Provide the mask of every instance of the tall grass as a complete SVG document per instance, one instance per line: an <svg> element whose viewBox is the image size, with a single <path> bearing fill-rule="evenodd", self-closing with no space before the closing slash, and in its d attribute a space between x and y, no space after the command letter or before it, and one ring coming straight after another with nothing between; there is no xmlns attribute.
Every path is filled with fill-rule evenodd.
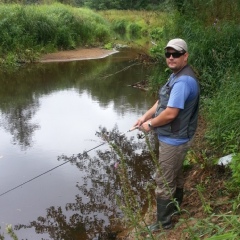
<svg viewBox="0 0 240 240"><path fill-rule="evenodd" d="M127 37L128 39L145 37L150 38L150 34L151 30L155 29L156 27L164 25L165 19L167 16L167 14L163 12L145 11L138 11L120 10L122 11L116 10L110 10L106 11L99 11L99 15L100 14L111 24L111 28L113 32L118 33L122 37L123 35Z"/></svg>
<svg viewBox="0 0 240 240"><path fill-rule="evenodd" d="M1 30L0 40L1 46L0 51L0 55L8 59L8 55L12 53L17 61L25 61L28 56L29 50L33 49L35 54L38 52L47 52L51 50L64 49L72 49L80 46L89 45L95 45L109 41L110 35L110 27L103 17L96 13L88 9L73 8L69 6L60 4L30 6L25 6L17 4L11 5L0 5L0 32ZM2 57L1 62L5 61Z"/></svg>
<svg viewBox="0 0 240 240"><path fill-rule="evenodd" d="M178 8L182 14L186 15L192 18L196 18L206 25L207 24L211 24L216 20L224 20L222 19L229 21L239 22L240 18L239 10L240 6L240 2L237 0L226 1L224 0L192 0L188 1L182 1L181 2L178 6ZM172 0L175 2L180 2L180 1L176 0Z"/></svg>
<svg viewBox="0 0 240 240"><path fill-rule="evenodd" d="M239 109L240 93L240 77L238 72L234 73L230 72L225 74L221 79L222 83L217 92L215 93L213 98L209 98L204 101L204 113L208 126L208 130L206 134L208 141L211 145L211 148L218 152L225 154L235 153L240 151L240 113Z"/></svg>

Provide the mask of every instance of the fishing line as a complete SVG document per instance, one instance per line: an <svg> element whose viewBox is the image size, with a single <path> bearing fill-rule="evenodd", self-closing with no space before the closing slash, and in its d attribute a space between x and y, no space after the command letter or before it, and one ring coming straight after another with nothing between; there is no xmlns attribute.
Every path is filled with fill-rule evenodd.
<svg viewBox="0 0 240 240"><path fill-rule="evenodd" d="M0 197L20 187L40 177L56 169L61 166L65 165L67 163L71 161L69 160L68 160L63 163L54 167L53 168L46 171L26 181L6 191L1 194L0 193ZM86 151L83 152L86 153L87 153L93 150L98 148L103 145L107 143L105 142L100 144L99 145L92 148ZM139 127L135 127L130 129L124 133L120 134L120 136L122 136L129 132L134 130L138 128ZM83 155L82 153L81 155Z"/></svg>

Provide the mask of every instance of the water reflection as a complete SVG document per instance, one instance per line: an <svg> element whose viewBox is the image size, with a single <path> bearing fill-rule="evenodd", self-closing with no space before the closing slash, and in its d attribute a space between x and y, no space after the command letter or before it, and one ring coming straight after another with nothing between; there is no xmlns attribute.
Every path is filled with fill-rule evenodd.
<svg viewBox="0 0 240 240"><path fill-rule="evenodd" d="M23 105L17 105L14 107L5 109L7 110L2 111L1 124L5 129L5 130L10 132L10 133L13 137L13 144L17 144L19 145L24 149L31 146L32 142L32 136L35 130L39 128L39 125L35 123L31 123L31 120L39 106L38 102L37 101L35 102L30 100L28 103L24 103Z"/></svg>
<svg viewBox="0 0 240 240"><path fill-rule="evenodd" d="M96 156L92 157L86 153L80 154L76 156L62 156L59 158L69 161L81 171L86 173L82 183L75 185L79 191L79 194L75 196L75 202L66 204L64 209L52 206L48 208L45 217L40 216L34 221L27 225L22 224L15 226L16 231L23 228L35 228L36 233L48 233L51 238L56 240L61 239L102 239L116 239L117 233L121 231L121 224L120 219L122 215L116 200L118 198L123 201L122 188L122 182L120 181L118 169L113 166L119 160L119 156L111 148L103 151L98 150ZM126 158L128 176L139 201L139 207L142 208L146 202L146 186L151 179L151 174L153 166L149 153L143 138L137 140L133 137L129 138L121 135L116 126L113 130L109 131L109 135L119 147Z"/></svg>
<svg viewBox="0 0 240 240"><path fill-rule="evenodd" d="M107 107L113 103L114 110L121 114L125 111L131 111L131 106L137 110L142 110L142 101L136 102L136 95L132 93L132 89L124 87L134 82L143 80L146 75L148 68L142 64L133 63L133 59L122 61L121 55L127 58L127 54L123 52L117 56L115 55L110 56L106 59L76 62L39 64L33 67L29 66L19 70L17 74L11 75L5 73L0 73L1 84L0 93L0 102L1 120L0 125L12 134L14 143L18 144L24 148L31 146L32 139L31 138L35 130L39 127L37 123L30 122L39 107L39 98L57 91L76 88L80 95L87 91L91 99L100 103L101 107ZM144 94L139 93L139 97L145 98ZM127 108L122 104L128 104ZM85 115L87 109L83 109Z"/></svg>
<svg viewBox="0 0 240 240"><path fill-rule="evenodd" d="M127 156L127 164L129 179L139 195L140 207L145 204L145 191L142 190L151 177L152 164L143 139L134 140L135 132L129 140L124 136L119 137L119 132L128 130L139 115L151 106L153 101L149 98L145 92L129 87L128 85L145 80L152 70L136 61L125 52L110 56L105 59L74 62L38 64L20 69L17 74L0 73L0 132L1 136L0 155L4 157L0 159L0 189L1 193L46 171L66 161L72 163L54 171L40 179L14 191L0 199L0 222L2 231L7 223L13 224L17 230L16 234L22 239L41 239L47 234L52 239L92 239L97 238L108 239L121 229L117 220L122 214L116 202L116 194L121 199L121 184L117 171L113 166L118 160L118 156L106 146L97 149L88 154L82 154L102 142L95 134L99 126L107 127L115 140ZM57 159L63 152L65 155Z"/></svg>

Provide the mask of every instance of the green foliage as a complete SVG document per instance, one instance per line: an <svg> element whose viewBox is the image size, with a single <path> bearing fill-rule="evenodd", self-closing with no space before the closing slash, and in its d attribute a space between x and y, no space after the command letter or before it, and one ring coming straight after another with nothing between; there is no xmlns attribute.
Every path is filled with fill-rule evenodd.
<svg viewBox="0 0 240 240"><path fill-rule="evenodd" d="M169 39L177 37L183 38L188 42L190 55L189 61L195 68L200 79L201 91L203 95L211 96L221 85L227 69L235 68L239 63L238 59L240 59L240 46L238 42L240 35L240 29L238 25L231 23L222 22L217 25L204 26L199 21L195 20L190 21L182 17L178 16L174 19L175 24L174 26L170 23L164 30L164 32L160 32L156 34L157 30L153 31L152 36L156 39ZM154 52L161 54L163 54L163 46L162 41L157 43L158 46L154 48Z"/></svg>
<svg viewBox="0 0 240 240"><path fill-rule="evenodd" d="M32 6L25 6L16 4L14 5L0 5L0 29L1 33L0 38L1 45L0 54L4 56L13 53L19 61L34 61L37 56L37 52L41 52L45 49L70 49L87 44L89 45L101 43L109 40L110 34L110 28L107 22L99 15L88 9L79 9L60 4ZM26 52L27 49L33 49L36 55L29 55L29 51ZM5 62L9 62L8 58L7 56Z"/></svg>
<svg viewBox="0 0 240 240"><path fill-rule="evenodd" d="M173 3L180 13L188 16L192 19L193 18L197 18L198 19L205 24L208 23L212 24L216 20L223 20L221 19L238 21L240 20L239 15L240 2L237 0L231 0L231 2L223 0L173 0Z"/></svg>
<svg viewBox="0 0 240 240"><path fill-rule="evenodd" d="M115 32L119 34L125 35L127 30L127 21L124 19L119 19L112 22L112 27Z"/></svg>
<svg viewBox="0 0 240 240"><path fill-rule="evenodd" d="M156 28L158 26L160 26L164 24L166 16L166 14L161 12L152 12L141 10L143 11L126 11L122 10L120 11L113 10L109 11L102 11L98 12L110 23L113 34L117 34L117 38L124 39L122 38L126 37L130 40L138 38L141 39L141 38L145 38L149 41L150 32Z"/></svg>
<svg viewBox="0 0 240 240"><path fill-rule="evenodd" d="M112 49L113 48L113 44L112 43L108 43L104 45L104 48L107 49Z"/></svg>
<svg viewBox="0 0 240 240"><path fill-rule="evenodd" d="M191 234L191 239L195 239L197 240L201 239L212 240L235 240L239 239L240 235L239 224L239 215L222 214L220 215L211 214L211 215L207 217L204 219L196 221L194 225L185 229L184 232L192 233ZM189 221L193 221L197 219L190 218ZM182 220L179 221L182 222Z"/></svg>
<svg viewBox="0 0 240 240"><path fill-rule="evenodd" d="M125 9L123 10L130 9L139 9L137 10L144 9L154 9L158 7L164 0L160 1L152 0L143 0L145 1L139 0L130 0L132 1L126 0L110 0L112 1L106 0L86 0L81 4L84 6L86 6L93 9L99 10L118 9Z"/></svg>
<svg viewBox="0 0 240 240"><path fill-rule="evenodd" d="M150 33L151 40L152 39L155 41L160 41L162 39L163 35L163 27L156 27L158 28L154 28Z"/></svg>
<svg viewBox="0 0 240 240"><path fill-rule="evenodd" d="M239 63L238 59L240 58L240 46L237 39L240 37L240 30L238 26L234 24L226 23L221 24L223 25L217 27L213 25L206 28L201 28L194 37L195 40L191 46L191 52L192 50L191 58L193 65L197 67L201 82L201 88L204 95L211 95L215 93L221 86L225 80L227 71L235 68ZM196 40L200 38L200 37L204 40L200 42Z"/></svg>
<svg viewBox="0 0 240 240"><path fill-rule="evenodd" d="M226 233L216 236L212 236L214 237L207 238L207 240L230 240L237 239L238 237L237 235L231 232L230 233Z"/></svg>
<svg viewBox="0 0 240 240"><path fill-rule="evenodd" d="M130 35L131 36L135 38L137 38L141 37L141 31L142 27L136 23L130 23L128 26L128 31Z"/></svg>
<svg viewBox="0 0 240 240"><path fill-rule="evenodd" d="M228 74L225 75L222 80L222 85L212 98L205 99L203 102L204 106L204 112L206 119L207 124L207 128L206 137L210 145L215 151L220 152L225 155L226 154L239 152L240 148L239 141L240 143L240 114L239 110L240 92L240 78L238 74L228 76Z"/></svg>

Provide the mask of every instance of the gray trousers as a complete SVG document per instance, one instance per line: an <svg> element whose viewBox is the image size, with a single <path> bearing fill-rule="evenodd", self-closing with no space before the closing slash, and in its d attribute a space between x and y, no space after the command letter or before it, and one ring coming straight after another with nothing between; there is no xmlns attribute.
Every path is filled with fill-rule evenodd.
<svg viewBox="0 0 240 240"><path fill-rule="evenodd" d="M159 141L159 166L156 173L155 181L157 186L155 190L156 197L163 199L171 199L175 192L177 188L184 188L183 166L183 162L185 158L186 154L189 149L191 145L192 141L176 146L170 145Z"/></svg>

